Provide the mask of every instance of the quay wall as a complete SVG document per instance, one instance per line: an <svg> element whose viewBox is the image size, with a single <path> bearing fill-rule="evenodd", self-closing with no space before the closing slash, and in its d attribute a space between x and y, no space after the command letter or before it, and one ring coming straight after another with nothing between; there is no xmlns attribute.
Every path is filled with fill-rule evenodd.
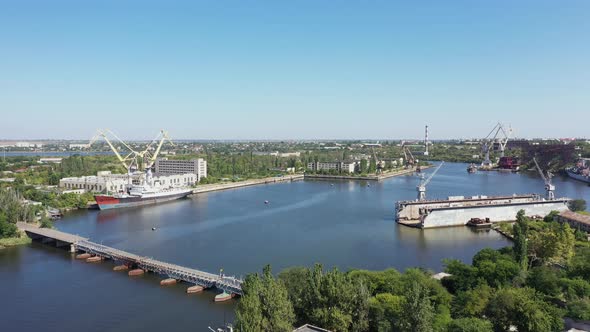
<svg viewBox="0 0 590 332"><path fill-rule="evenodd" d="M247 180L238 182L215 184L198 185L193 191L192 193L195 194L210 192L214 191L225 190L256 185L265 184L284 182L288 182L300 180L304 180L304 175L300 174L295 175L291 175L279 177L272 177L260 179Z"/></svg>

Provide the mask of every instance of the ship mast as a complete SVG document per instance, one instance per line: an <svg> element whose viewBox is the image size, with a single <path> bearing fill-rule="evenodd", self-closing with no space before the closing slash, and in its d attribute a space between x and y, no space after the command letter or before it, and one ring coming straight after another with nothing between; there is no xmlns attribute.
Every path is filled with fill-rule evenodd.
<svg viewBox="0 0 590 332"><path fill-rule="evenodd" d="M425 180L424 174L421 174L421 180L419 185L417 186L418 198L419 201L425 201L426 199L426 187L444 163L444 161L442 161L430 176L426 179Z"/></svg>

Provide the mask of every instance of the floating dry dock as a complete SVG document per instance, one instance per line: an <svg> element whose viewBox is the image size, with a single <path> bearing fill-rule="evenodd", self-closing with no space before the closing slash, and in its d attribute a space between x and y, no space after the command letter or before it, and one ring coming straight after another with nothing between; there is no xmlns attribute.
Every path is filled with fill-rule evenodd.
<svg viewBox="0 0 590 332"><path fill-rule="evenodd" d="M454 196L444 200L428 200L400 201L396 203L396 221L401 224L414 227L429 228L466 225L471 218L478 218L482 219L489 218L490 222L496 222L514 220L518 211L522 209L526 215L538 215L545 216L554 210L559 211L567 210L568 198L547 199L535 194L528 195L496 196L490 197L481 195L472 197Z"/></svg>

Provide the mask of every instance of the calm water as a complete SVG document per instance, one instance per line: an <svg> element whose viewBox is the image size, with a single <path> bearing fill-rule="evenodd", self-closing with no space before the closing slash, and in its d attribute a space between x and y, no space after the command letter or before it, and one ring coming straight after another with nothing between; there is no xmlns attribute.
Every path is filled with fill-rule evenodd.
<svg viewBox="0 0 590 332"><path fill-rule="evenodd" d="M498 248L510 244L494 232L474 232L465 227L458 227L421 231L396 225L393 220L394 201L415 198L417 177L405 176L378 182L344 182L310 181L267 185L199 195L192 198L155 206L114 211L81 211L70 214L56 224L58 229L89 237L94 241L136 253L216 273L222 267L227 274L242 275L260 270L266 264L271 264L275 272L289 266L322 263L327 267L377 269L421 266L437 271L442 270L442 258L456 258L468 262L477 251L486 247ZM112 272L112 262L89 264L73 260L69 253L38 244L0 251L0 293L3 301L0 305L0 318L6 331L58 330L67 331L163 331L174 325L174 330L204 331L208 325L216 325L233 319L234 303L213 304L214 290L188 297L183 284L165 288L159 286L160 276L148 275L133 279L122 273ZM445 164L429 185L428 197L444 197L449 195L502 194L543 192L543 183L537 176L488 172L468 175L463 164ZM556 178L557 195L590 200L590 186L572 180Z"/></svg>

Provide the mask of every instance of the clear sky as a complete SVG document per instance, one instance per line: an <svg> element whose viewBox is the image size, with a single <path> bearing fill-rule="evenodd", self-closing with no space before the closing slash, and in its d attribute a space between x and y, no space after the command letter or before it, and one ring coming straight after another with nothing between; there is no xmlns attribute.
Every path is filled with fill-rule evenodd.
<svg viewBox="0 0 590 332"><path fill-rule="evenodd" d="M512 1L339 1L317 0L263 1L114 1L2 0L0 4L0 139L63 138L91 138L97 128L109 128L128 139L152 138L163 127L175 138L216 139L386 138L421 137L425 123L430 125L432 139L485 136L498 120L511 125L519 137L589 137L590 103L590 1Z"/></svg>

